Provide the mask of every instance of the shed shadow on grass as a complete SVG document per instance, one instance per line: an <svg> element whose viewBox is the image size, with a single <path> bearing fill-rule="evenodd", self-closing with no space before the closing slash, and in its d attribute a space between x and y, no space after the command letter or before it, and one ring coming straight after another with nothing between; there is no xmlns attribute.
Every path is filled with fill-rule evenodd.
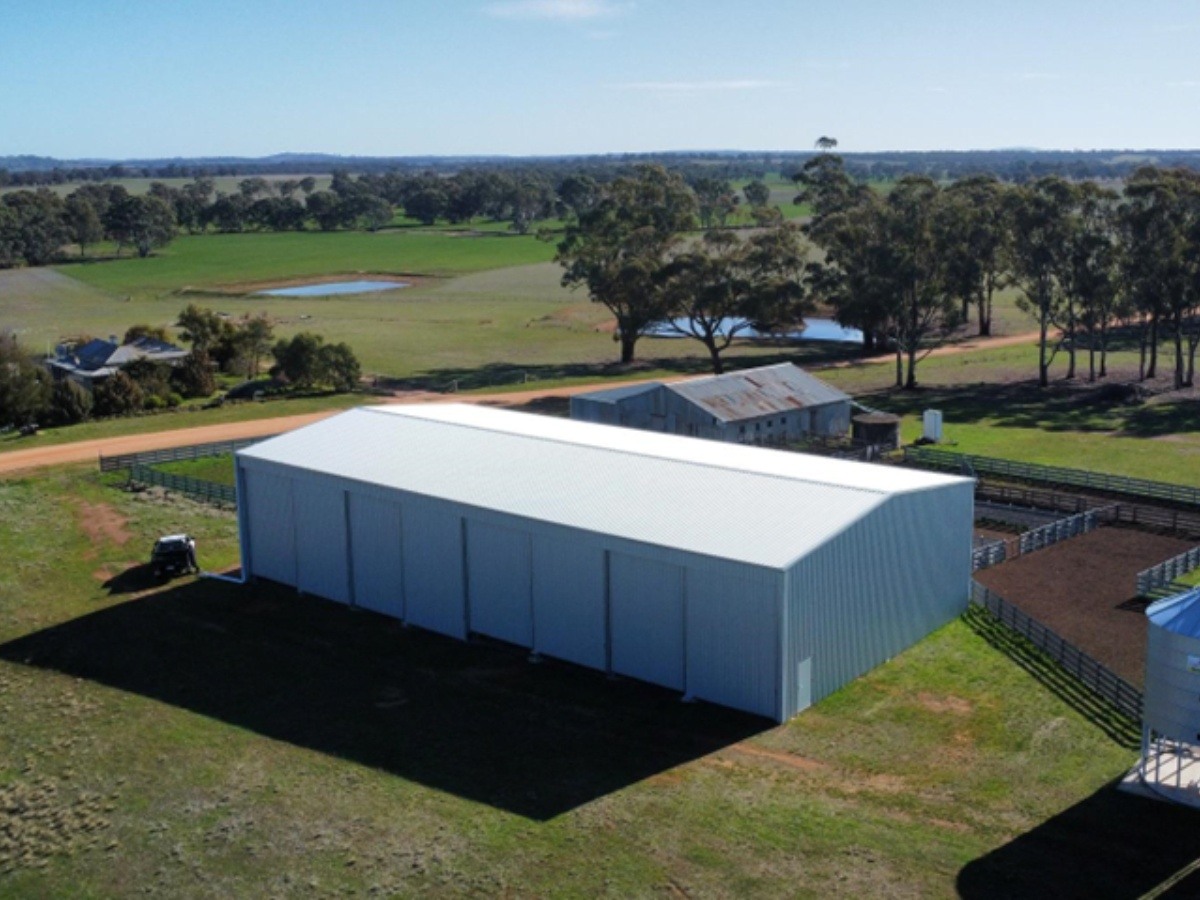
<svg viewBox="0 0 1200 900"><path fill-rule="evenodd" d="M483 642L464 643L411 628L374 613L357 611L271 584L240 586L205 580L182 583L43 630L0 646L0 658L15 663L57 671L158 700L275 739L352 761L535 820L545 820L773 727L767 720L703 704L682 704L675 693L550 660L531 666L524 651Z"/></svg>
<svg viewBox="0 0 1200 900"><path fill-rule="evenodd" d="M1200 861L1200 816L1197 811L1120 792L1113 783L1019 837L966 865L957 875L957 894L965 900L1038 900L1042 898L1092 900L1100 898L1169 897L1200 897L1200 873L1191 868Z"/></svg>

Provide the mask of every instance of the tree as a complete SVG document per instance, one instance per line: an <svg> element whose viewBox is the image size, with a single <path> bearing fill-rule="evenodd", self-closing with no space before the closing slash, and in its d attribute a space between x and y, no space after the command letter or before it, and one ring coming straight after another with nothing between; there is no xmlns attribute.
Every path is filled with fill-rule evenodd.
<svg viewBox="0 0 1200 900"><path fill-rule="evenodd" d="M87 420L91 416L94 404L93 397L90 391L80 385L73 378L63 378L53 384L50 403L50 415L55 424L64 425L76 424Z"/></svg>
<svg viewBox="0 0 1200 900"><path fill-rule="evenodd" d="M206 352L194 350L171 372L171 385L185 398L207 397L213 394L216 388L212 361Z"/></svg>
<svg viewBox="0 0 1200 900"><path fill-rule="evenodd" d="M405 201L404 207L406 215L419 221L424 225L430 226L436 223L437 219L445 216L448 208L448 198L445 190L439 187L430 186L423 189L414 194Z"/></svg>
<svg viewBox="0 0 1200 900"><path fill-rule="evenodd" d="M350 347L344 343L320 346L319 353L320 377L322 381L331 385L336 391L347 392L354 390L358 385L361 375L361 367Z"/></svg>
<svg viewBox="0 0 1200 900"><path fill-rule="evenodd" d="M176 231L174 215L169 206L157 197L127 195L109 207L105 226L119 245L132 244L140 257L147 257L154 249L166 246L174 238Z"/></svg>
<svg viewBox="0 0 1200 900"><path fill-rule="evenodd" d="M796 322L803 317L805 254L798 229L792 224L781 224L770 230L756 234L745 240L729 231L708 231L696 249L678 256L663 271L671 316L670 327L677 332L700 341L709 352L715 375L725 371L721 354L737 336L753 328Z"/></svg>
<svg viewBox="0 0 1200 900"><path fill-rule="evenodd" d="M700 223L706 230L715 226L724 226L728 218L735 210L738 204L738 198L729 181L711 177L703 177L695 180L692 185L697 200Z"/></svg>
<svg viewBox="0 0 1200 900"><path fill-rule="evenodd" d="M135 380L122 370L119 370L95 386L93 393L95 414L102 416L116 416L127 415L143 408L145 399L144 393Z"/></svg>
<svg viewBox="0 0 1200 900"><path fill-rule="evenodd" d="M37 191L16 191L0 197L0 205L9 209L6 243L10 245L8 255L20 258L29 266L45 265L57 257L65 244L69 242L70 235L65 222L63 201L49 190L41 189Z"/></svg>
<svg viewBox="0 0 1200 900"><path fill-rule="evenodd" d="M230 329L229 325L213 311L198 307L194 304L189 304L178 316L177 324L182 339L192 344L193 352L210 352Z"/></svg>
<svg viewBox="0 0 1200 900"><path fill-rule="evenodd" d="M971 304L976 307L979 336L991 335L994 294L1004 284L1006 248L1011 232L1004 186L992 176L975 176L955 182L944 191L937 223L940 243L947 255L945 260L950 289L962 303L961 317L966 322Z"/></svg>
<svg viewBox="0 0 1200 900"><path fill-rule="evenodd" d="M1115 194L1089 181L1073 185L1073 199L1066 227L1066 245L1059 279L1065 302L1069 363L1067 378L1075 378L1078 337L1081 331L1086 336L1089 353L1089 381L1096 380L1096 349L1100 348L1102 376L1106 371L1108 326L1114 315L1117 298L1115 224Z"/></svg>
<svg viewBox="0 0 1200 900"><path fill-rule="evenodd" d="M1049 348L1049 330L1061 317L1064 300L1059 278L1063 270L1068 230L1068 215L1072 194L1071 186L1061 178L1050 176L1014 190L1009 203L1013 226L1012 239L1008 247L1009 269L1024 295L1017 303L1039 321L1039 385L1046 387L1049 383L1049 368L1061 345Z"/></svg>
<svg viewBox="0 0 1200 900"><path fill-rule="evenodd" d="M273 337L273 327L266 315L261 315L245 318L236 329L235 341L240 356L246 363L245 375L249 379L253 379L259 374L262 358L271 352Z"/></svg>
<svg viewBox="0 0 1200 900"><path fill-rule="evenodd" d="M21 426L38 423L48 410L51 396L51 380L48 372L20 348L15 336L0 331L0 425Z"/></svg>
<svg viewBox="0 0 1200 900"><path fill-rule="evenodd" d="M837 139L829 136L820 136L815 143L815 148L824 153L835 149L838 145Z"/></svg>
<svg viewBox="0 0 1200 900"><path fill-rule="evenodd" d="M102 240L104 232L102 223L94 205L87 197L76 192L68 196L65 202L64 217L69 237L72 242L79 246L81 257L86 257L88 246Z"/></svg>
<svg viewBox="0 0 1200 900"><path fill-rule="evenodd" d="M376 232L381 228L390 224L394 217L394 211L390 203L379 197L372 197L367 199L360 217L370 232Z"/></svg>
<svg viewBox="0 0 1200 900"><path fill-rule="evenodd" d="M166 343L170 343L170 338L165 327L140 323L129 327L123 336L122 343L129 344L141 338L149 338Z"/></svg>
<svg viewBox="0 0 1200 900"><path fill-rule="evenodd" d="M311 388L322 381L323 369L321 354L323 340L321 336L307 332L301 332L289 339L282 339L276 343L272 351L276 364L276 371L295 387L304 389Z"/></svg>
<svg viewBox="0 0 1200 900"><path fill-rule="evenodd" d="M747 201L753 208L758 209L764 207L769 203L770 197L770 190L764 182L759 180L754 180L747 183L743 189L743 193Z"/></svg>
<svg viewBox="0 0 1200 900"><path fill-rule="evenodd" d="M617 327L614 338L620 342L622 364L632 362L636 343L647 327L666 318L670 307L661 273L679 244L681 234L695 226L696 198L680 176L659 166L639 166L633 174L619 177L605 187L600 198L591 208L567 222L562 240L557 245L556 260L564 267L562 285L573 288L585 284L593 301L602 304L616 317Z"/></svg>

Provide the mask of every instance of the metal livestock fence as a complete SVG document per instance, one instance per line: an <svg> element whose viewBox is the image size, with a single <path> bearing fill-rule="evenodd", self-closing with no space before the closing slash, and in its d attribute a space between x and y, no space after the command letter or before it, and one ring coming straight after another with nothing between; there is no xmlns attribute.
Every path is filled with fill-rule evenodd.
<svg viewBox="0 0 1200 900"><path fill-rule="evenodd" d="M1083 512L1022 533L1018 539L1018 548L1020 555L1051 546L1061 541L1090 532L1106 521L1113 521L1115 517L1114 506Z"/></svg>
<svg viewBox="0 0 1200 900"><path fill-rule="evenodd" d="M206 501L236 505L237 499L236 490L234 486L189 477L165 472L140 463L134 463L129 468L129 482L163 487Z"/></svg>
<svg viewBox="0 0 1200 900"><path fill-rule="evenodd" d="M275 435L265 435L259 437L197 444L179 447L129 454L99 457L99 467L101 472L128 470L137 465L150 465L156 463L195 459L232 453L262 441Z"/></svg>
<svg viewBox="0 0 1200 900"><path fill-rule="evenodd" d="M974 549L972 556L972 570L976 571L993 566L1005 561L1008 557L1007 542L1003 540L996 540Z"/></svg>
<svg viewBox="0 0 1200 900"><path fill-rule="evenodd" d="M1142 692L1093 658L998 595L972 579L971 588L971 602L986 610L998 621L1024 638L1062 669L1071 675L1092 694L1106 701L1126 717L1136 722L1141 722L1143 706Z"/></svg>
<svg viewBox="0 0 1200 900"><path fill-rule="evenodd" d="M976 491L977 497L1006 502L1013 502L1071 513L1082 512L1090 508L1096 508L1105 501L1081 495L1064 493L1047 489L979 482ZM1179 535L1200 538L1200 512L1191 512L1133 503L1123 501L1113 507L1111 524L1163 530Z"/></svg>
<svg viewBox="0 0 1200 900"><path fill-rule="evenodd" d="M1200 547L1195 547L1186 552L1140 572L1136 576L1137 597L1149 597L1154 591L1168 586L1178 577L1200 567Z"/></svg>
<svg viewBox="0 0 1200 900"><path fill-rule="evenodd" d="M1191 506L1200 507L1200 489L1192 487L1061 467L1013 461L958 453L924 447L904 447L904 462L916 466L980 475L1000 476L1023 481L1075 487Z"/></svg>

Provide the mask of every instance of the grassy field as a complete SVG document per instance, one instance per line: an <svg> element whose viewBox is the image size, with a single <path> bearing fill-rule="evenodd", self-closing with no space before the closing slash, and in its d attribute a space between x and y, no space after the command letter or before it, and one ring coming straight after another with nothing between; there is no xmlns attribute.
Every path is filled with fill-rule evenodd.
<svg viewBox="0 0 1200 900"><path fill-rule="evenodd" d="M221 569L237 559L233 516L183 501L115 490L89 472L62 470L0 486L0 710L0 895L10 896L519 895L594 896L965 897L1136 896L1158 885L1200 853L1192 816L1113 791L1110 783L1132 763L1131 735L1064 701L1072 692L1030 658L1014 664L991 629L973 620L955 623L782 727L557 663L529 666L520 653L485 643L459 644L292 592L188 579L155 586L141 565L156 534L182 530L196 535L202 566Z"/></svg>
<svg viewBox="0 0 1200 900"><path fill-rule="evenodd" d="M231 486L235 485L235 476L232 453L191 460L180 460L155 464L154 468L167 473Z"/></svg>

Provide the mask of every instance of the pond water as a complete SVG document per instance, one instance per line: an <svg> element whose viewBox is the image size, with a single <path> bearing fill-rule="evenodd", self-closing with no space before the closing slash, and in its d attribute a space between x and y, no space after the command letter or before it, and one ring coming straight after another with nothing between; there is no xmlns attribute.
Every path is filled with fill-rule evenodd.
<svg viewBox="0 0 1200 900"><path fill-rule="evenodd" d="M386 280L357 280L353 281L309 284L257 291L254 295L288 297L315 297L366 293L383 291L408 287L408 283Z"/></svg>
<svg viewBox="0 0 1200 900"><path fill-rule="evenodd" d="M862 344L863 336L860 330L843 327L831 319L810 318L805 320L805 328L798 330L763 334L752 328L743 328L737 332L737 337L751 339L760 338L792 340L811 340ZM669 338L686 336L674 331L668 323L661 323L652 327L645 332L648 336ZM727 330L745 324L745 320L730 318L723 319L718 332L723 335ZM688 320L684 318L674 320L678 326L686 328Z"/></svg>

